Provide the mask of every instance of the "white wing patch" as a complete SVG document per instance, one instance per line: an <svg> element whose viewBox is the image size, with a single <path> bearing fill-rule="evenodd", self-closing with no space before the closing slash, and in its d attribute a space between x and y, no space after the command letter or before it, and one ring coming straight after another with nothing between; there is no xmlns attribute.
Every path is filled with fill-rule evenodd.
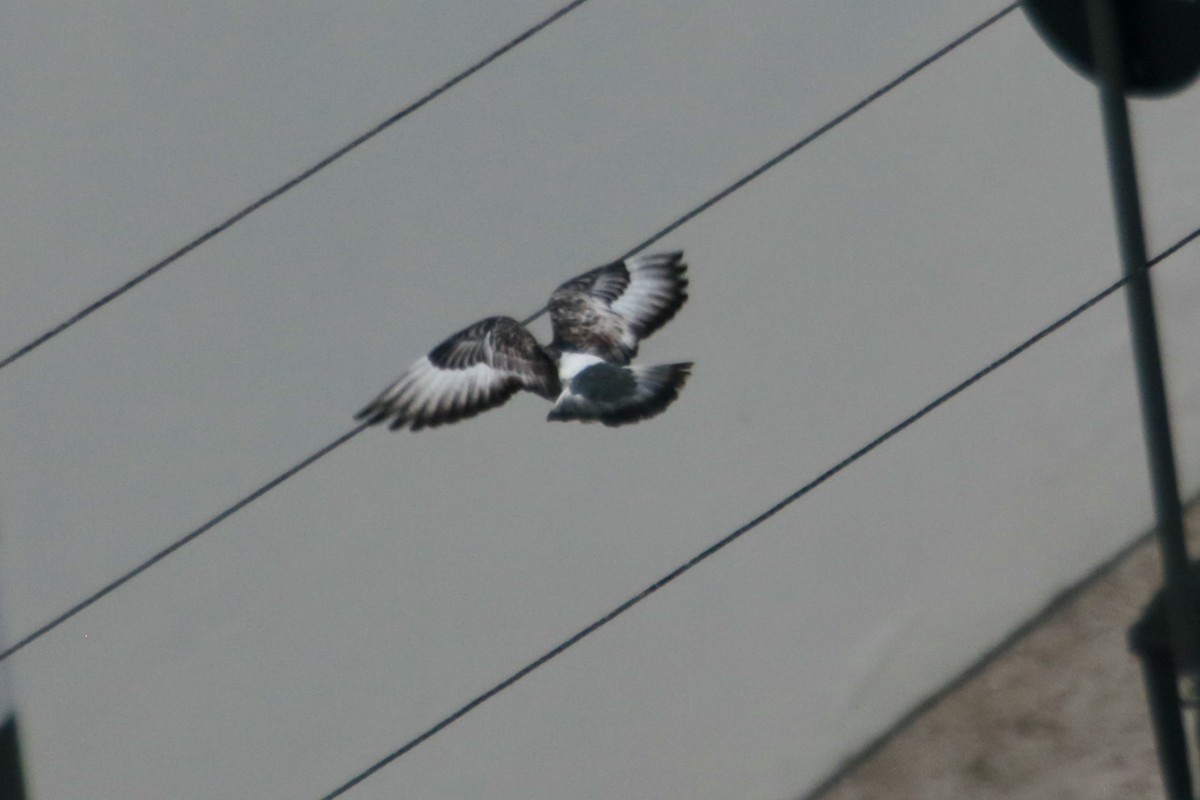
<svg viewBox="0 0 1200 800"><path fill-rule="evenodd" d="M686 289L688 281L685 275L686 265L682 263L682 252L633 257L626 260L625 265L629 272L629 283L624 292L611 303L611 308L625 319L631 332L639 339L645 338L672 318L687 298Z"/></svg>
<svg viewBox="0 0 1200 800"><path fill-rule="evenodd" d="M466 418L505 402L521 387L512 375L495 369L482 362L460 369L440 369L425 356L418 360L372 403L359 414L359 419L366 419L374 423L393 418L390 426L393 430L406 427L416 430L426 427L432 427Z"/></svg>
<svg viewBox="0 0 1200 800"><path fill-rule="evenodd" d="M411 366L356 417L375 425L388 420L393 430L407 427L414 431L457 421L502 404L520 389L527 389L552 399L560 389L554 364L529 332L512 318L492 316L453 335Z"/></svg>

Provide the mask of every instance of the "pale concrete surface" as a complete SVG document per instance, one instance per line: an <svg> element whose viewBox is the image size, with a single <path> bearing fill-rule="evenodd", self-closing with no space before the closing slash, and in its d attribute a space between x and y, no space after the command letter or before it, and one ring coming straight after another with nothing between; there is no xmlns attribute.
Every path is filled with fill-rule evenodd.
<svg viewBox="0 0 1200 800"><path fill-rule="evenodd" d="M1156 540L1147 539L1050 612L1044 621L920 715L818 797L822 800L939 800L943 798L1017 798L1066 800L1164 797L1139 668L1126 643L1126 632L1159 584L1162 575ZM1189 532L1194 541L1200 528L1200 514L1195 506L1188 513Z"/></svg>

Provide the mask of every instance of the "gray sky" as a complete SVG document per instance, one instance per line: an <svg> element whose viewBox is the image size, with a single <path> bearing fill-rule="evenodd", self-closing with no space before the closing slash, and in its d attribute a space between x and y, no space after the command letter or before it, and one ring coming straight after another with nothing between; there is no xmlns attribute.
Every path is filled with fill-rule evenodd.
<svg viewBox="0 0 1200 800"><path fill-rule="evenodd" d="M35 798L319 797L770 505L1118 276L1095 91L1049 53L1017 13L661 243L688 253L693 296L678 317L642 347L644 362L695 360L695 376L668 414L623 430L543 424L548 406L530 395L460 426L413 435L368 432L12 659ZM483 315L532 313L561 280L616 256L1001 7L996 2L591 2L345 159L0 374L0 571L7 630L23 635L351 426L351 414L433 344ZM1110 300L605 629L352 791L353 797L793 798L1151 520L1122 303ZM178 4L64 2L8 8L1 31L0 351L9 352L417 97L551 11L558 2ZM1135 108L1152 251L1200 225L1196 91ZM1199 251L1186 250L1157 269L1185 491L1200 486Z"/></svg>

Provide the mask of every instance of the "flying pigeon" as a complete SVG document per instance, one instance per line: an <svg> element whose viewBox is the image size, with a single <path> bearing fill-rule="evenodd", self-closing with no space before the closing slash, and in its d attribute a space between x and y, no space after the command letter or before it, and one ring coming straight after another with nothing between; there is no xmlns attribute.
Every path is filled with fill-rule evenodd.
<svg viewBox="0 0 1200 800"><path fill-rule="evenodd" d="M521 323L504 315L486 318L454 334L408 368L397 380L355 416L371 425L387 422L392 430L408 428L414 431L459 421L504 403L519 390L528 390L554 402L547 420L599 421L610 427L633 423L659 414L676 399L693 366L691 362L650 366L630 365L640 342L672 318L687 299L688 278L682 252L630 257L589 271L558 286L547 303L554 339L543 347Z"/></svg>

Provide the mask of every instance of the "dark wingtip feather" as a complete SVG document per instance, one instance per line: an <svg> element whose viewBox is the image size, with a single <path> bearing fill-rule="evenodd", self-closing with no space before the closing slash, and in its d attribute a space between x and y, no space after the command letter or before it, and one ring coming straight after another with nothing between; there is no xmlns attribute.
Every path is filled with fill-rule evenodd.
<svg viewBox="0 0 1200 800"><path fill-rule="evenodd" d="M390 412L386 407L380 406L377 402L373 402L353 415L355 420L364 422L369 425L377 425L385 421L390 416Z"/></svg>

